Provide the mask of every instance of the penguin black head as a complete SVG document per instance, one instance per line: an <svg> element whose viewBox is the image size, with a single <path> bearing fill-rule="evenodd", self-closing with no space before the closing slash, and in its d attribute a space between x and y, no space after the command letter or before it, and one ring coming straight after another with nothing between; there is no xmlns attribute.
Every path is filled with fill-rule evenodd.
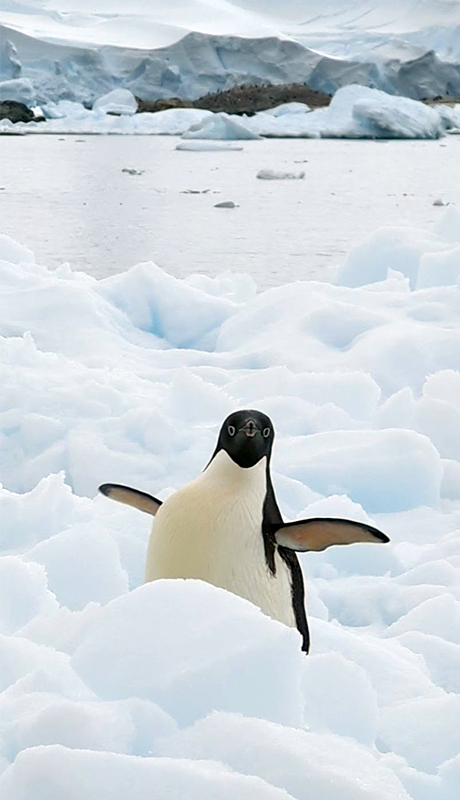
<svg viewBox="0 0 460 800"><path fill-rule="evenodd" d="M221 450L225 450L234 462L242 468L248 468L253 466L266 456L269 463L274 437L273 425L269 417L261 412L252 409L234 412L226 418L221 428L216 448L212 458Z"/></svg>

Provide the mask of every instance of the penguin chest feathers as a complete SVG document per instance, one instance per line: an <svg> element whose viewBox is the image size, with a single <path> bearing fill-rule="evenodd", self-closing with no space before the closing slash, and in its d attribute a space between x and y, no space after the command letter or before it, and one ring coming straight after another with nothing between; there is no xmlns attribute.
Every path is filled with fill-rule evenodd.
<svg viewBox="0 0 460 800"><path fill-rule="evenodd" d="M270 616L291 626L295 626L291 595L291 582L289 570L277 552L275 557L276 575L271 574L266 563L262 530L263 508L266 495L266 456L252 467L243 469L234 462L225 450L220 450L202 474L165 501L156 514L147 554L146 582L161 578L197 578L226 589L251 601Z"/></svg>

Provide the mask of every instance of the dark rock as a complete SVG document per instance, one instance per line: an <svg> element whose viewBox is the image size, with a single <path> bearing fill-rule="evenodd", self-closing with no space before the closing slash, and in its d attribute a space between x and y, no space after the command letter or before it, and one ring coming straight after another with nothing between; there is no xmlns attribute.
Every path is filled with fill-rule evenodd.
<svg viewBox="0 0 460 800"><path fill-rule="evenodd" d="M316 91L303 84L282 84L278 85L248 85L238 86L225 91L209 94L194 101L193 107L208 110L215 112L224 112L232 114L242 114L251 115L288 102L297 102L304 103L313 108L330 105L331 97L325 93Z"/></svg>
<svg viewBox="0 0 460 800"><path fill-rule="evenodd" d="M192 102L175 97L164 99L159 99L154 101L150 100L143 100L137 97L136 98L138 105L138 113L146 112L150 112L152 113L173 108L190 108L195 106Z"/></svg>
<svg viewBox="0 0 460 800"><path fill-rule="evenodd" d="M12 123L23 122L29 122L35 119L33 111L24 104L13 100L7 100L0 103L0 119L9 119Z"/></svg>

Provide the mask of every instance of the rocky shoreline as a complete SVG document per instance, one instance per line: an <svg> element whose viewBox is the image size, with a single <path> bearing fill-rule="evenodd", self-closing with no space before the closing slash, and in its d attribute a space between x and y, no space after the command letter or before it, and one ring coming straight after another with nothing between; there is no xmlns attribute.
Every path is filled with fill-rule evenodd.
<svg viewBox="0 0 460 800"><path fill-rule="evenodd" d="M136 97L138 107L136 113L152 113L177 108L192 108L209 110L215 113L224 113L250 116L285 103L295 102L307 104L312 110L329 105L332 99L331 95L315 90L305 84L282 84L280 85L245 85L234 87L228 90L207 94L194 101L174 97L152 101ZM45 117L36 115L26 104L11 100L0 101L0 119L8 119L14 123L19 122L44 121ZM443 105L454 106L460 103L460 97L439 96L432 98L424 98L420 101L430 106Z"/></svg>
<svg viewBox="0 0 460 800"><path fill-rule="evenodd" d="M284 103L293 102L306 103L311 109L328 106L332 98L329 94L314 90L306 84L282 84L280 85L245 85L234 87L228 90L208 94L194 101L182 100L178 98L162 99L154 101L147 101L137 98L139 112L154 112L167 109L184 107L205 109L216 113L221 112L232 114L245 114L249 116Z"/></svg>

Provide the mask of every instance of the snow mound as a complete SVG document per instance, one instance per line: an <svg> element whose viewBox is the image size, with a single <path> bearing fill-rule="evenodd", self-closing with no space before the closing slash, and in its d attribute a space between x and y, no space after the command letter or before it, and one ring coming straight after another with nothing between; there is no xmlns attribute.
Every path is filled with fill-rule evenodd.
<svg viewBox="0 0 460 800"><path fill-rule="evenodd" d="M259 610L242 599L203 583L190 581L158 581L143 586L107 605L88 637L84 639L72 658L72 666L91 688L103 699L124 699L128 688L129 695L150 699L168 711L183 725L201 717L216 708L263 716L285 724L299 724L300 672L299 633L263 616ZM278 683L279 674L285 675L284 689ZM206 610L204 625L202 613Z"/></svg>

